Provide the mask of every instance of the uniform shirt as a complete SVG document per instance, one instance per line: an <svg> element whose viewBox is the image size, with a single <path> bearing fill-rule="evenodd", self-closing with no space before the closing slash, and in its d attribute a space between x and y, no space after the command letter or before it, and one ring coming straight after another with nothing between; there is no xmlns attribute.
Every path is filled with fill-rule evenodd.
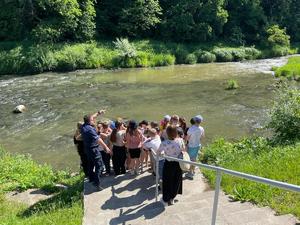
<svg viewBox="0 0 300 225"><path fill-rule="evenodd" d="M98 135L95 128L90 125L85 123L85 124L82 125L81 130L81 134L83 138L84 146L86 154L94 156L98 156L100 155L100 151L98 141L100 137Z"/></svg>
<svg viewBox="0 0 300 225"><path fill-rule="evenodd" d="M203 135L204 135L204 131L203 127L194 125L189 128L187 133L188 137L188 145L191 149L192 148L201 146L200 140Z"/></svg>

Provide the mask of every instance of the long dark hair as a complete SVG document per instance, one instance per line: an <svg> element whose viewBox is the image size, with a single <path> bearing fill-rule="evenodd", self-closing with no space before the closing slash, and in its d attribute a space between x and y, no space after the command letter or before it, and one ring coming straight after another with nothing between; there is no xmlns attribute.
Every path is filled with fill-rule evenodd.
<svg viewBox="0 0 300 225"><path fill-rule="evenodd" d="M128 124L128 129L127 127L128 130L128 134L129 132L130 136L133 136L135 132L137 129L137 124L135 120L130 120Z"/></svg>
<svg viewBox="0 0 300 225"><path fill-rule="evenodd" d="M117 132L120 128L122 124L122 122L116 121L115 122L115 127L112 132L110 137L110 141L112 142L116 142L116 134Z"/></svg>

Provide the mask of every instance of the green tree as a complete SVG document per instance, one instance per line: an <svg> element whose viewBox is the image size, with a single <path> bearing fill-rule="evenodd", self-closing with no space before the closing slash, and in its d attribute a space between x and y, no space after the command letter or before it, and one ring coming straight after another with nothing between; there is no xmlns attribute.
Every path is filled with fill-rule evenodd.
<svg viewBox="0 0 300 225"><path fill-rule="evenodd" d="M15 0L11 1L2 1L4 0L0 1L0 40L15 40L19 38L20 38L21 34L22 26L22 10L24 6L25 1L19 1Z"/></svg>
<svg viewBox="0 0 300 225"><path fill-rule="evenodd" d="M250 43L259 41L261 38L262 29L260 29L266 25L266 18L264 14L263 10L260 4L260 0L228 0L228 4L226 8L229 14L228 22L224 28L224 35L231 40L237 40L234 42L238 42L242 43L244 41Z"/></svg>
<svg viewBox="0 0 300 225"><path fill-rule="evenodd" d="M131 0L122 10L120 14L120 19L119 28L124 35L134 36L138 36L142 32L146 31L150 29L160 22L161 8L158 0Z"/></svg>
<svg viewBox="0 0 300 225"><path fill-rule="evenodd" d="M97 3L97 29L100 34L105 34L109 36L139 36L146 31L150 29L160 22L161 8L158 0L103 0Z"/></svg>
<svg viewBox="0 0 300 225"><path fill-rule="evenodd" d="M76 32L76 39L81 41L88 40L92 39L95 35L96 23L95 21L96 13L94 5L94 0L78 0L80 7L81 11L81 15L79 18L78 26Z"/></svg>
<svg viewBox="0 0 300 225"><path fill-rule="evenodd" d="M268 44L272 47L276 46L280 46L289 47L290 45L290 36L286 34L286 29L282 29L277 25L272 25L274 26L270 26L267 30L267 34L268 34L267 40Z"/></svg>
<svg viewBox="0 0 300 225"><path fill-rule="evenodd" d="M169 9L164 9L165 13L161 28L161 33L169 38L173 38L179 41L202 41L211 40L219 36L223 31L223 27L227 20L228 14L224 7L226 2L223 0L179 0L176 4L172 5Z"/></svg>
<svg viewBox="0 0 300 225"><path fill-rule="evenodd" d="M37 2L36 9L38 18L36 26L32 31L33 38L39 41L60 41L68 39L75 39L75 32L78 26L79 19L82 15L79 4L78 4L77 0L38 0Z"/></svg>
<svg viewBox="0 0 300 225"><path fill-rule="evenodd" d="M298 0L291 0L290 9L290 11L288 15L286 15L287 17L286 24L287 30L289 34L292 34L291 39L295 41L300 41L300 1Z"/></svg>

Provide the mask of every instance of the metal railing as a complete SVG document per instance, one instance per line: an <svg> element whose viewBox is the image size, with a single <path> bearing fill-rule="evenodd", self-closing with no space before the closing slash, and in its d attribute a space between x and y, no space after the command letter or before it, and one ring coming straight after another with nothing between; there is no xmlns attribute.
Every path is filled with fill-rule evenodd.
<svg viewBox="0 0 300 225"><path fill-rule="evenodd" d="M222 174L223 173L242 178L261 183L266 184L277 187L278 188L289 190L289 191L300 192L300 186L283 182L278 181L261 177L248 174L232 170L226 169L221 167L213 166L205 164L193 162L171 157L163 155L159 155L154 152L152 148L151 150L152 154L155 160L156 174L156 191L155 200L158 201L158 188L159 178L158 174L159 170L159 157L172 161L175 161L185 163L199 167L201 167L207 169L216 171L216 177L215 190L213 207L212 216L212 220L211 225L215 225L216 221L218 202L219 195L221 182Z"/></svg>

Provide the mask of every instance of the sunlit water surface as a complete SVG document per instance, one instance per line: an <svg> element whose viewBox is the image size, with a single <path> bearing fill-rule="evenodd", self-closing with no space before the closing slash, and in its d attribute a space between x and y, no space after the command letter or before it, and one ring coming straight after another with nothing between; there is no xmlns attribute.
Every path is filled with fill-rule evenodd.
<svg viewBox="0 0 300 225"><path fill-rule="evenodd" d="M57 168L70 168L74 170L78 169L78 157L72 139L77 121L81 120L84 114L95 112L102 107L107 108L106 118L115 118L120 117L127 118L154 120L158 121L166 114L176 114L183 116L189 120L192 115L201 114L204 118L203 126L206 132L205 144L217 137L225 137L229 139L235 139L253 134L265 124L267 112L274 98L274 88L275 80L269 71L272 66L278 66L287 62L286 58L279 59L259 60L247 62L235 63L203 64L188 66L176 66L157 68L119 70L115 71L82 71L70 73L53 73L21 77L7 76L0 78L0 143L7 150L11 152L30 153L32 157L40 162L46 162ZM224 90L228 79L234 79L238 81L240 88L232 91ZM19 104L27 105L28 111L21 114L13 114L12 110Z"/></svg>

